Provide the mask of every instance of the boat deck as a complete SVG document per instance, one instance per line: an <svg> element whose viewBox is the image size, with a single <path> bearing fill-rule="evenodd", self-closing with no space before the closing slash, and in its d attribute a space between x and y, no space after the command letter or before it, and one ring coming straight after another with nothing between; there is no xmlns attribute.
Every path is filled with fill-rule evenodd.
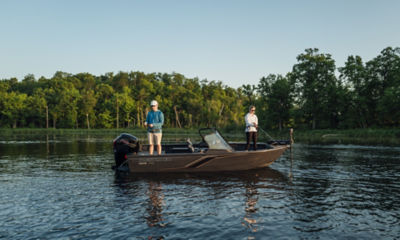
<svg viewBox="0 0 400 240"><path fill-rule="evenodd" d="M166 154L187 153L191 153L202 152L207 151L208 148L203 144L199 143L200 144L194 144L190 146L186 143L179 143L175 144L163 144L162 147L162 155ZM234 142L228 144L237 152L247 151L246 150L246 143L242 143ZM257 150L272 149L273 147L266 143L257 143ZM141 151L137 154L140 155L148 155L149 145L141 145ZM251 144L250 147L249 151L253 151L253 144ZM154 147L154 152L157 156L156 147Z"/></svg>

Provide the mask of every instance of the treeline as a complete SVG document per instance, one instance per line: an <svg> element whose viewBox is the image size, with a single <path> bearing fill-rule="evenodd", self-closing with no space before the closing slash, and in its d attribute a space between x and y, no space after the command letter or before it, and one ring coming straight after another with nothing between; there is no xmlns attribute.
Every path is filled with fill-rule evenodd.
<svg viewBox="0 0 400 240"><path fill-rule="evenodd" d="M400 48L387 47L379 55L365 64L359 56L349 56L344 66L337 68L330 54L320 53L318 49L307 49L297 57L297 62L286 76L271 74L261 78L258 85L244 85L236 90L218 81L199 80L198 78L187 78L180 74L131 72L107 73L98 77L88 73L71 74L57 71L52 78L41 77L37 80L32 74L19 81L15 78L0 80L0 127L5 128L27 127L44 128L48 127L59 128L103 128L142 127L152 99L156 99L165 115L165 127L194 128L209 126L216 126L220 128L241 128L244 123L243 118L250 104L256 105L261 127L271 129L290 127L319 129L326 128L340 128L397 127L400 123Z"/></svg>

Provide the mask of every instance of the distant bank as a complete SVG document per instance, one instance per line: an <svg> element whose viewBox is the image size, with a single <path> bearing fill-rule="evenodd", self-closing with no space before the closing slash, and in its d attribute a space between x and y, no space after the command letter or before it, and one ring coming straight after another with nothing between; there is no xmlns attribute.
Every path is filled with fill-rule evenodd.
<svg viewBox="0 0 400 240"><path fill-rule="evenodd" d="M316 130L294 129L294 137L295 143L330 144L349 144L372 145L377 145L400 146L400 128L394 128L390 129L354 129L340 130L334 129ZM126 132L140 136L145 137L147 131L142 128L130 128L108 129L64 129L24 128L12 129L4 128L0 130L0 136L35 135L82 135L116 137L121 133ZM197 129L190 129L168 128L163 130L164 135L166 140L171 139L177 139L176 137L181 136L183 140L187 136L197 139ZM289 136L288 131L281 131L267 130L268 136L264 133L260 131L259 136L260 141L269 140L270 135L276 139L288 139ZM238 130L225 130L221 129L221 131L229 140L236 141L244 141L244 133Z"/></svg>

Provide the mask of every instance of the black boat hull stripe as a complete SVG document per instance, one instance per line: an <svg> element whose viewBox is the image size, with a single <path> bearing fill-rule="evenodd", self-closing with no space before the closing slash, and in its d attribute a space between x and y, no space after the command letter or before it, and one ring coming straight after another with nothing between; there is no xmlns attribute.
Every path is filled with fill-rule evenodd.
<svg viewBox="0 0 400 240"><path fill-rule="evenodd" d="M194 168L199 167L199 166L204 164L217 157L214 156L212 157L208 157L203 159L188 166L186 167L189 168Z"/></svg>

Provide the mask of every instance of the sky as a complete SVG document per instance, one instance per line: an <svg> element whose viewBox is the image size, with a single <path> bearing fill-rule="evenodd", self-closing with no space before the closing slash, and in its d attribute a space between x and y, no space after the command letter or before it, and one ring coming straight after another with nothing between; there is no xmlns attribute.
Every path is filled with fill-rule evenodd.
<svg viewBox="0 0 400 240"><path fill-rule="evenodd" d="M296 57L304 52L308 48L318 48L320 53L331 54L338 68L343 66L348 56L357 54L366 62L377 56L386 47L400 47L400 0L280 0L272 1L203 0L199 1L181 0L106 1L98 0L0 0L0 80L15 77L21 80L28 74L34 74L37 79L42 76L49 78L57 71L72 73L88 72L95 75L101 75L108 72L131 71L174 73L182 73L185 77L220 81L224 84L236 88L244 84L258 84L260 78L269 74L279 74L284 75L292 70L293 65L297 63Z"/></svg>

